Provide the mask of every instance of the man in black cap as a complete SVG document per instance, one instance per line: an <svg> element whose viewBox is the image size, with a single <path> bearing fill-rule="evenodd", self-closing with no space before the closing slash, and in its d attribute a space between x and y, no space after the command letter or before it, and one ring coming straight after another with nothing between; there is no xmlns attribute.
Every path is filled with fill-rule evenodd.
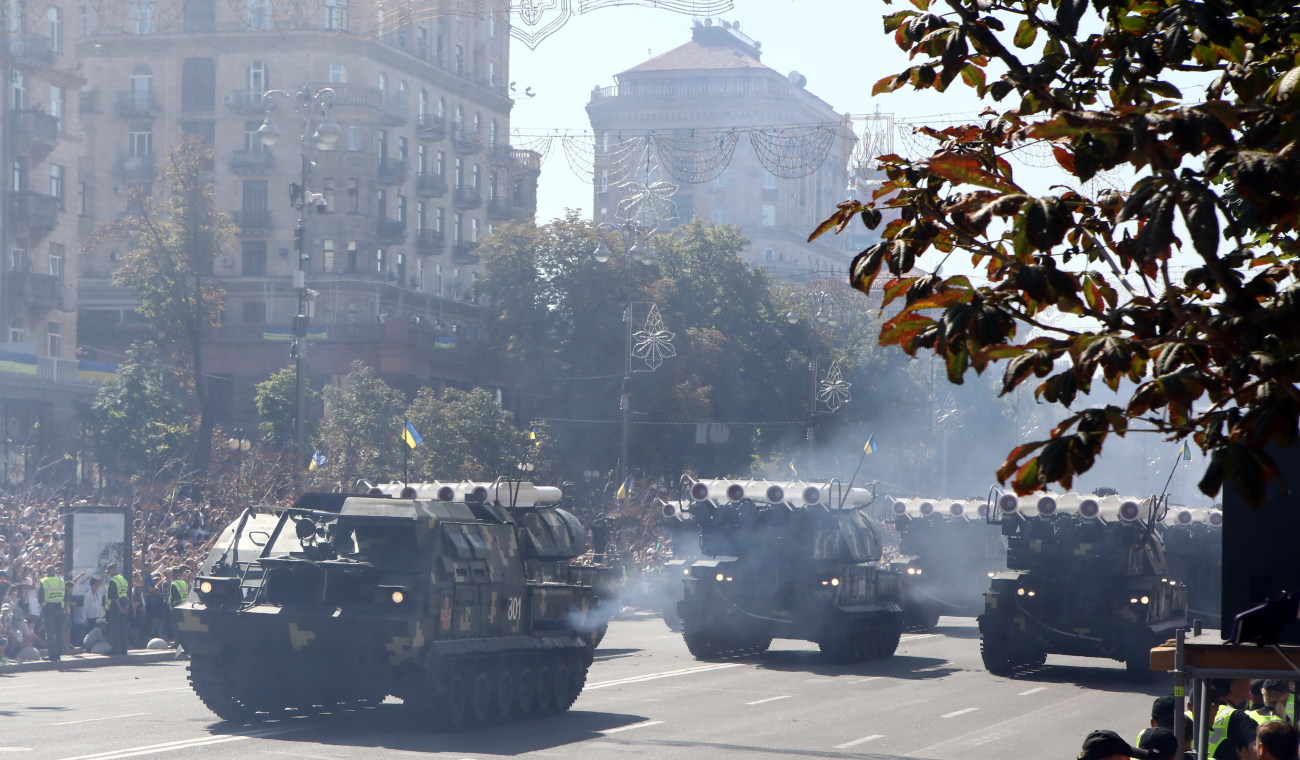
<svg viewBox="0 0 1300 760"><path fill-rule="evenodd" d="M1077 760L1122 760L1126 758L1139 758L1148 760L1154 756L1146 750L1132 747L1115 732L1107 730L1097 730L1090 733L1085 740Z"/></svg>
<svg viewBox="0 0 1300 760"><path fill-rule="evenodd" d="M1173 732L1165 728L1159 727L1153 727L1145 730L1139 735L1138 747L1148 751L1152 760L1174 760L1181 754L1182 746Z"/></svg>

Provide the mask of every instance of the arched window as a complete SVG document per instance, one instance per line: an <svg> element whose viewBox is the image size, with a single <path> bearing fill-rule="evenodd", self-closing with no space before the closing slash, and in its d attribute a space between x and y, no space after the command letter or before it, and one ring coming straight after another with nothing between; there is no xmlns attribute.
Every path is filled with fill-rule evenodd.
<svg viewBox="0 0 1300 760"><path fill-rule="evenodd" d="M447 113L446 99L440 96L437 107L437 116L445 120Z"/></svg>
<svg viewBox="0 0 1300 760"><path fill-rule="evenodd" d="M498 124L497 120L493 119L490 125L490 144L494 146L498 143Z"/></svg>
<svg viewBox="0 0 1300 760"><path fill-rule="evenodd" d="M387 81L387 76L384 72L379 74L378 86L380 90L382 98L386 101L388 96Z"/></svg>
<svg viewBox="0 0 1300 760"><path fill-rule="evenodd" d="M418 96L417 113L422 121L428 114L428 101L427 90L421 89Z"/></svg>
<svg viewBox="0 0 1300 760"><path fill-rule="evenodd" d="M408 100L408 86L405 81L401 81L398 86L397 95L397 105L401 110L406 111Z"/></svg>
<svg viewBox="0 0 1300 760"><path fill-rule="evenodd" d="M480 133L481 125L481 117L480 113L476 112L474 114L472 129L473 127L473 132L476 136Z"/></svg>
<svg viewBox="0 0 1300 760"><path fill-rule="evenodd" d="M459 130L464 126L464 115L463 106L457 105L454 112L454 117L453 126Z"/></svg>

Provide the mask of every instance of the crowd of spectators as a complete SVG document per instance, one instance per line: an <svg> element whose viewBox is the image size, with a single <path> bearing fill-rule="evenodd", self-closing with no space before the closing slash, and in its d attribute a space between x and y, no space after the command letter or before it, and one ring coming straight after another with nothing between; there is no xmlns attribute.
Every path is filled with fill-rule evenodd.
<svg viewBox="0 0 1300 760"><path fill-rule="evenodd" d="M88 504L85 500L70 503L58 497L0 495L0 641L0 659L32 658L47 646L36 589L46 566L64 566L63 508ZM167 569L181 567L197 570L215 535L232 519L237 507L222 509L182 500L169 503L136 501L133 506L131 577L131 616L127 631L127 646L138 649L166 632ZM65 651L77 651L104 616L105 581L101 576L90 578L91 593L79 593L69 600L69 627Z"/></svg>

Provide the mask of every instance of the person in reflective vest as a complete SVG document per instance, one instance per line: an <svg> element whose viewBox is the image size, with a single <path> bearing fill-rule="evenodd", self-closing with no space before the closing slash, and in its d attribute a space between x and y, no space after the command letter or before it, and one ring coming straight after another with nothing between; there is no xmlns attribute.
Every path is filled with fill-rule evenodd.
<svg viewBox="0 0 1300 760"><path fill-rule="evenodd" d="M170 640L175 644L176 632L175 607L184 602L189 593L189 585L185 576L188 570L184 565L169 568L167 572L168 581L166 597L168 612L165 625L165 629Z"/></svg>
<svg viewBox="0 0 1300 760"><path fill-rule="evenodd" d="M1209 756L1215 760L1253 760L1252 748L1258 724L1251 716L1236 706L1248 701L1250 694L1250 679L1213 679L1209 682L1210 692L1210 708L1216 708L1210 730L1207 749Z"/></svg>
<svg viewBox="0 0 1300 760"><path fill-rule="evenodd" d="M57 566L52 565L46 568L46 576L40 579L37 590L39 602L41 606L41 615L45 626L47 645L47 659L52 662L59 662L63 651L67 630L69 601L67 591L70 586L75 584L85 573L70 581L60 575Z"/></svg>
<svg viewBox="0 0 1300 760"><path fill-rule="evenodd" d="M126 644L126 636L130 613L130 590L126 579L119 573L117 563L109 563L105 569L105 574L108 578L106 600L108 627L108 639L110 646L110 655L123 655L127 653Z"/></svg>

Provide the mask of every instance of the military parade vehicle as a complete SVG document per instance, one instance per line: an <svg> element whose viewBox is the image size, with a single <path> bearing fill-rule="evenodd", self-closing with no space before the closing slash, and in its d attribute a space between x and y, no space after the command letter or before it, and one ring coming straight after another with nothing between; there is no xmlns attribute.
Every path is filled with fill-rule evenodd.
<svg viewBox="0 0 1300 760"><path fill-rule="evenodd" d="M997 497L990 520L998 522L1007 541L1007 571L993 574L979 620L982 659L989 672L1003 676L1021 668L1042 665L1048 653L1107 658L1123 661L1130 675L1139 680L1150 680L1149 650L1187 624L1187 587L1169 577L1159 525L1165 506L1161 500L1072 494L1039 494L1023 497L1005 493Z"/></svg>
<svg viewBox="0 0 1300 760"><path fill-rule="evenodd" d="M683 500L659 501L660 512L663 518L662 529L670 550L670 558L656 566L648 568L651 590L662 618L671 631L681 631L682 623L678 609L683 597L683 581L690 568L701 556L699 532L687 510L689 502Z"/></svg>
<svg viewBox="0 0 1300 760"><path fill-rule="evenodd" d="M928 630L937 625L940 616L977 616L982 610L990 576L1006 569L1006 546L999 527L986 521L988 506L985 500L948 500L914 498L910 499L889 499L888 519L898 533L900 556L890 561L889 566L902 574L905 603L905 625L912 630Z"/></svg>
<svg viewBox="0 0 1300 760"><path fill-rule="evenodd" d="M683 597L678 607L685 643L694 657L705 660L765 652L774 637L815 641L825 656L843 662L893 655L899 643L903 615L900 574L879 565L883 548L877 525L863 510L875 497L866 489L850 489L837 482L815 484L762 481L687 480L690 499L685 508L698 532L702 558L691 562L683 576Z"/></svg>
<svg viewBox="0 0 1300 760"><path fill-rule="evenodd" d="M456 728L567 710L581 692L592 657L591 634L600 627L599 599L590 581L569 573L566 563L586 550L585 530L574 516L553 506L562 496L560 490L521 482L395 485L368 489L368 494L307 493L289 507L250 507L221 534L196 581L194 594L176 610L179 637L191 659L189 681L202 702L224 720L250 721L341 706L373 704L392 694L414 708L416 720L441 728Z"/></svg>
<svg viewBox="0 0 1300 760"><path fill-rule="evenodd" d="M1164 519L1164 539L1170 576L1185 584L1188 590L1188 616L1194 620L1200 620L1206 628L1221 628L1223 534L1222 525L1222 511L1215 509L1172 507Z"/></svg>

